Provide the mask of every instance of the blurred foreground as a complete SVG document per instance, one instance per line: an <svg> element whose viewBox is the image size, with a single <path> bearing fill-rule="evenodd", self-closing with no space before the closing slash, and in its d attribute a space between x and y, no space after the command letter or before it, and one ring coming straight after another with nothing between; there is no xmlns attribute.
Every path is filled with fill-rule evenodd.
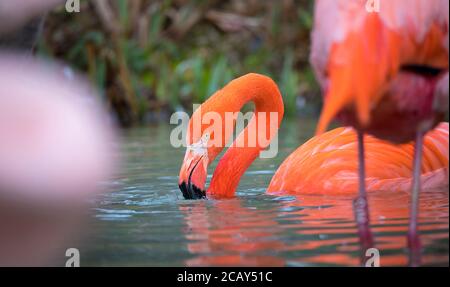
<svg viewBox="0 0 450 287"><path fill-rule="evenodd" d="M70 68L48 62L39 61L27 56L0 51L0 119L0 265L40 265L54 264L53 257L59 255L59 259L63 256L68 243L81 239L84 234L83 223L86 219L90 198L105 189L100 184L108 179L115 168L117 160L114 144L114 132L105 112L97 101L94 89L81 77L71 72Z"/></svg>

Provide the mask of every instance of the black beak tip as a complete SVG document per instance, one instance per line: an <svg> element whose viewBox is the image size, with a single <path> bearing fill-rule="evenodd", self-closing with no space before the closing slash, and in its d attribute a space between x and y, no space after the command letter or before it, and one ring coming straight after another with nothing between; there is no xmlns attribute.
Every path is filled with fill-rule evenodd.
<svg viewBox="0 0 450 287"><path fill-rule="evenodd" d="M202 190L194 185L189 186L183 181L179 186L184 198L188 200L202 199L206 199L206 192L203 190Z"/></svg>

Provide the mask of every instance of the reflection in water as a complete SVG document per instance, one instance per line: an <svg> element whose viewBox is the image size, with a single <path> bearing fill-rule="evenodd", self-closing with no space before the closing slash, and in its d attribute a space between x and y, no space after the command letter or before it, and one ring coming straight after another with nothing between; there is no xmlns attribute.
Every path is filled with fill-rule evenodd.
<svg viewBox="0 0 450 287"><path fill-rule="evenodd" d="M359 265L359 242L356 236L356 227L353 219L352 198L319 196L277 197L261 196L253 200L275 201L269 209L264 209L253 206L244 206L241 199L226 200L209 203L205 201L195 204L180 205L180 209L183 213L188 227L185 231L189 251L197 256L186 261L186 265L191 266L230 265L273 266L325 264ZM371 195L371 217L377 245L381 252L381 265L407 265L406 240L409 194L388 194L382 193ZM448 229L448 195L439 191L431 191L423 195L421 208L422 218L421 229L425 246L439 240L448 238L448 233L435 233L434 231ZM424 259L425 264L430 264L448 261L448 253L426 255ZM284 255L289 252L297 254L286 260Z"/></svg>
<svg viewBox="0 0 450 287"><path fill-rule="evenodd" d="M84 265L213 266L288 266L359 265L359 241L353 217L352 198L325 196L272 196L264 193L274 171L287 154L313 134L314 123L302 119L302 123L284 123L280 132L280 152L276 159L257 159L243 177L236 198L227 200L209 200L189 201L183 200L177 186L177 175L185 150L171 148L168 141L170 129L164 126L129 131L125 136L124 154L128 155L128 162L121 178L111 184L116 191L99 199L100 206L95 211L96 221L93 228L100 231L84 253ZM392 194L384 193L373 193L369 196L372 226L381 256L381 266L407 265L406 235L408 224L410 194L397 192ZM425 191L421 195L420 229L424 248L423 264L448 266L449 258L449 217L448 190Z"/></svg>
<svg viewBox="0 0 450 287"><path fill-rule="evenodd" d="M266 210L262 212L257 209L243 207L240 198L213 202L209 204L205 201L193 206L180 206L181 211L185 214L185 219L188 227L185 231L187 239L191 241L188 245L189 252L200 256L186 261L187 266L204 265L222 265L240 266L244 265L257 266L282 266L286 264L283 258L275 254L263 254L268 250L276 251L284 249L283 243L277 239L277 234L281 233L281 226L277 223L274 210Z"/></svg>

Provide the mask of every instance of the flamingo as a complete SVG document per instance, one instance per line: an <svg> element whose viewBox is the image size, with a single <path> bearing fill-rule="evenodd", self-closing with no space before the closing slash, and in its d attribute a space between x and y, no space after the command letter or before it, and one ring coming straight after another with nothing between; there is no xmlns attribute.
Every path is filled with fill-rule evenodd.
<svg viewBox="0 0 450 287"><path fill-rule="evenodd" d="M266 125L266 129L276 129L280 126L284 111L282 97L275 82L268 77L257 74L248 74L232 81L205 101L193 114L189 122L186 140L188 145L179 175L179 187L185 199L213 198L218 199L234 197L240 178L266 145L249 146L248 139L258 133L257 123L262 121ZM361 185L358 170L358 133L350 127L342 127L313 137L286 158L274 175L267 189L268 194L277 194L281 193L299 195L318 194L347 195L356 193ZM368 164L364 185L367 185L367 192L383 190L391 192L409 190L411 183L411 176L413 169L412 160L415 155L412 143L396 145L365 133L365 158ZM448 147L449 127L448 123L441 123L437 128L426 135L423 142L424 150L421 165L421 178L425 189L439 188L448 184ZM221 125L201 123L199 133L194 132L194 119L205 118L211 112L218 113L223 120L227 112L237 112L250 100L255 103L255 113L248 125L239 135L234 143L244 142L243 146L233 144L221 158L214 172L208 189L205 188L208 166L220 154L232 132L225 127L225 121L220 121ZM278 115L276 127L271 126L270 120L264 119L272 111ZM212 145L210 141L217 137L221 139L221 145ZM205 134L210 137L205 139Z"/></svg>
<svg viewBox="0 0 450 287"><path fill-rule="evenodd" d="M278 114L276 129L280 126L284 111L282 97L275 82L268 77L258 74L247 74L232 81L205 101L194 113L189 121L187 139L188 146L179 174L179 186L185 199L217 198L217 199L233 197L244 172L266 146L258 143L254 147L249 145L249 138L259 131L256 127L258 122L264 122L266 129L274 129L269 120L263 120L270 112ZM358 183L357 164L357 133L351 128L342 127L316 136L297 149L288 157L275 173L267 189L268 193L317 194L350 194L356 192ZM365 134L367 160L370 164L367 173L366 181L369 191L380 190L408 190L411 180L412 167L411 163L414 153L412 144L395 145ZM421 175L426 183L427 188L434 188L448 184L448 123L441 123L438 128L426 136L424 142L425 149ZM207 167L219 154L223 149L232 132L225 128L225 121L220 121L220 128L214 123L201 123L199 133L193 133L195 118L205 118L209 112L214 112L224 119L227 112L237 112L249 101L255 102L255 110L253 118L236 139L234 143L243 142L244 145L232 145L221 158L214 172L208 189L206 190ZM220 138L221 146L210 144L216 137ZM205 141L205 134L209 134L209 139Z"/></svg>
<svg viewBox="0 0 450 287"><path fill-rule="evenodd" d="M346 125L353 126L357 132L359 156L359 194L355 202L355 214L358 224L361 241L365 248L373 247L373 238L369 228L369 218L366 189L369 166L364 134L368 133L381 139L387 140L397 144L415 141L415 152L413 158L413 180L408 241L410 251L410 265L420 265L420 243L417 224L419 194L421 187L421 174L426 147L424 141L425 134L437 126L448 110L448 94L449 76L448 72L449 2L445 0L411 0L370 1L316 0L310 60L325 96L323 108L317 129L317 134L323 133L331 121L336 118ZM365 9L372 3L378 2L377 9Z"/></svg>

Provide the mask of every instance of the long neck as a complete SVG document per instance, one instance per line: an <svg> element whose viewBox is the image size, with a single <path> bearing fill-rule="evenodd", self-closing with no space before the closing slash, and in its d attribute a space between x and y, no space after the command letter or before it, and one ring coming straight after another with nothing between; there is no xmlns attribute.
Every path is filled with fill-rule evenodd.
<svg viewBox="0 0 450 287"><path fill-rule="evenodd" d="M207 192L208 196L213 197L232 197L239 183L240 178L246 170L264 148L268 146L270 141L276 133L283 117L284 110L282 98L277 86L269 77L257 74L247 74L230 82L227 86L217 92L201 106L201 115L212 111L219 114L222 119L221 131L212 128L211 140L214 140L214 133L221 134L222 143L218 146L208 148L208 157L210 163L219 154L233 133L233 129L230 130L226 125L226 113L234 113L239 112L244 105L249 102L253 102L255 106L254 114L247 126L239 135L234 142L221 159L213 174L210 186ZM209 126L202 124L202 132Z"/></svg>

